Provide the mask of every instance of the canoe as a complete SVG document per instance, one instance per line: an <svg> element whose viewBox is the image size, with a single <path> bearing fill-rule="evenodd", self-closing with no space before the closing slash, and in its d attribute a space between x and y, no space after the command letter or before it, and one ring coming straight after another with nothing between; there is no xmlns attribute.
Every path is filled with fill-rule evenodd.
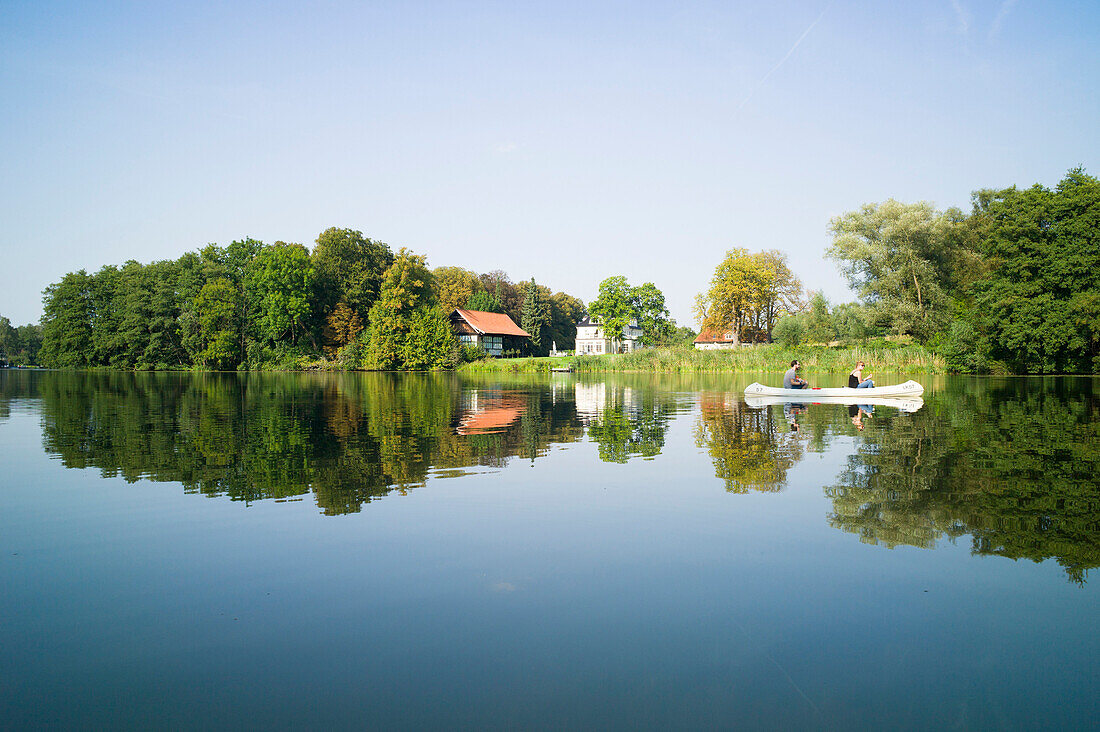
<svg viewBox="0 0 1100 732"><path fill-rule="evenodd" d="M923 405L923 399L918 396L912 397L890 396L866 396L854 394L839 396L816 396L818 390L789 390L800 392L800 396L774 395L746 395L745 401L751 408L763 408L768 406L793 403L810 404L825 404L870 405L896 408L903 412L911 413L919 410ZM860 392L869 391L861 388ZM851 388L851 392L858 391Z"/></svg>
<svg viewBox="0 0 1100 732"><path fill-rule="evenodd" d="M767 386L755 382L744 389L746 395L767 396L779 396L795 398L799 401L819 401L821 397L855 397L857 401L861 397L883 396L904 397L918 396L924 392L923 386L914 381L910 380L901 384L861 389L856 389L847 387L825 388L789 389Z"/></svg>

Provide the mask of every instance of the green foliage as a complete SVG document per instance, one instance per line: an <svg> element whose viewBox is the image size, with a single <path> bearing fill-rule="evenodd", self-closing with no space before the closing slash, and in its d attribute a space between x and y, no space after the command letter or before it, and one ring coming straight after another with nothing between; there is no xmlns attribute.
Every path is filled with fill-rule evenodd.
<svg viewBox="0 0 1100 732"><path fill-rule="evenodd" d="M302 337L312 337L307 327L310 318L315 275L308 251L302 245L277 242L272 246L262 249L246 269L246 289L257 310L256 327L258 336L273 343L285 339L295 343Z"/></svg>
<svg viewBox="0 0 1100 732"><path fill-rule="evenodd" d="M52 368L85 368L95 364L95 353L93 339L93 310L90 278L84 270L64 275L61 281L46 288L43 299L43 342L39 357L43 365Z"/></svg>
<svg viewBox="0 0 1100 732"><path fill-rule="evenodd" d="M857 341L865 339L871 336L873 331L868 322L868 314L865 307L857 303L841 303L832 308L832 328L838 338L850 341Z"/></svg>
<svg viewBox="0 0 1100 732"><path fill-rule="evenodd" d="M1073 169L1053 191L1037 185L1025 190L1010 189L976 194L971 226L976 233L977 246L989 263L988 273L972 284L973 307L965 317L973 329L973 356L958 362L961 367L986 360L1005 363L1011 371L1019 373L1093 372L1100 366L1100 180Z"/></svg>
<svg viewBox="0 0 1100 732"><path fill-rule="evenodd" d="M606 333L610 335L621 333L625 328L633 323L642 328L642 343L648 345L669 343L676 324L669 319L663 293L652 283L648 282L636 287L631 287L624 276L613 276L602 281L599 286L599 296L590 305L588 309L591 315L598 318Z"/></svg>
<svg viewBox="0 0 1100 732"><path fill-rule="evenodd" d="M366 364L368 368L384 370L425 370L451 367L455 365L457 350L457 339L450 326L447 316L436 303L431 274L423 256L414 254L403 248L385 274L379 296L370 310Z"/></svg>
<svg viewBox="0 0 1100 732"><path fill-rule="evenodd" d="M570 351L575 348L576 324L582 320L586 312L585 302L564 292L557 292L552 295L549 302L550 309L549 341L551 346L556 345L557 349L563 351Z"/></svg>
<svg viewBox="0 0 1100 732"><path fill-rule="evenodd" d="M317 313L323 316L331 312L339 301L343 301L361 317L365 315L378 296L384 273L394 260L393 254L387 244L364 237L360 231L331 227L319 235L310 258L315 272L319 299Z"/></svg>
<svg viewBox="0 0 1100 732"><path fill-rule="evenodd" d="M598 318L606 333L611 334L621 333L637 317L632 289L624 276L614 276L605 279L600 283L598 298L588 305L590 314Z"/></svg>
<svg viewBox="0 0 1100 732"><path fill-rule="evenodd" d="M891 199L881 204L866 204L858 211L847 213L829 222L834 241L827 250L827 256L837 260L849 283L874 313L876 320L897 334L910 334L925 341L946 324L948 317L948 290L952 275L952 266L959 258L956 249L959 241L954 232L956 225L949 216L936 211L929 203L904 204Z"/></svg>
<svg viewBox="0 0 1100 732"><path fill-rule="evenodd" d="M480 290L475 292L468 297L465 309L486 312L490 312L503 313L503 308L501 302L497 296L483 290Z"/></svg>
<svg viewBox="0 0 1100 732"><path fill-rule="evenodd" d="M676 328L672 336L671 341L668 345L686 348L693 348L694 340L698 335L696 331L689 327L685 326L681 326Z"/></svg>
<svg viewBox="0 0 1100 732"><path fill-rule="evenodd" d="M476 344L462 344L460 352L460 361L463 363L471 363L483 360L488 358L486 351Z"/></svg>
<svg viewBox="0 0 1100 732"><path fill-rule="evenodd" d="M528 347L532 355L546 356L549 351L549 344L544 334L544 329L548 335L551 315L548 300L533 278L526 285L520 327L529 334Z"/></svg>
<svg viewBox="0 0 1100 732"><path fill-rule="evenodd" d="M833 319L829 309L829 302L819 290L811 298L809 308L805 318L805 337L809 342L826 344L832 341L836 335L833 324Z"/></svg>
<svg viewBox="0 0 1100 732"><path fill-rule="evenodd" d="M27 366L37 364L38 353L41 347L41 330L39 326L33 325L28 325L13 327L7 317L0 317L0 364L5 363L14 366Z"/></svg>
<svg viewBox="0 0 1100 732"><path fill-rule="evenodd" d="M776 343L784 347L789 348L797 346L806 339L806 315L801 314L785 316L779 319L773 329L773 338Z"/></svg>
<svg viewBox="0 0 1100 732"><path fill-rule="evenodd" d="M240 295L236 286L227 278L222 277L207 283L195 298L194 305L198 326L192 348L196 349L196 362L209 368L218 369L233 369L241 361L239 330Z"/></svg>

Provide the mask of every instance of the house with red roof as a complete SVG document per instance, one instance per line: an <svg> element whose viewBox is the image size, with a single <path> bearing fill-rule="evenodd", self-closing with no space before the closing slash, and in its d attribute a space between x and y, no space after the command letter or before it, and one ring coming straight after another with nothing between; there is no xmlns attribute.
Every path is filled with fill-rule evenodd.
<svg viewBox="0 0 1100 732"><path fill-rule="evenodd" d="M491 356L501 356L504 351L522 348L531 335L515 324L507 314L473 310L455 309L450 316L451 325L463 345L475 345L480 347Z"/></svg>
<svg viewBox="0 0 1100 732"><path fill-rule="evenodd" d="M708 329L704 328L694 340L693 345L695 349L702 350L725 350L738 348L741 344L750 345L752 341L743 341L739 343L731 329L722 330Z"/></svg>

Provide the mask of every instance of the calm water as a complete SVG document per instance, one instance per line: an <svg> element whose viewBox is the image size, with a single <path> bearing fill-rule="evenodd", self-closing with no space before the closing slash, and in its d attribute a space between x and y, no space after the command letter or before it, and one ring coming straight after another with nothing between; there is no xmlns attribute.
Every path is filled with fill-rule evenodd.
<svg viewBox="0 0 1100 732"><path fill-rule="evenodd" d="M763 377L463 378L453 375L154 375L0 372L0 717L5 727L538 727L1091 728L1100 706L1100 379L926 378L925 402L915 411L819 404L753 407L741 398L745 384Z"/></svg>

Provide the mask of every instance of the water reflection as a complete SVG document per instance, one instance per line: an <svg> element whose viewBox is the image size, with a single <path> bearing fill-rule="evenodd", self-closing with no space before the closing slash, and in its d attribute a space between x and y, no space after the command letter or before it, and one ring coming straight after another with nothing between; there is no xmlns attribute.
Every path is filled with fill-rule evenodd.
<svg viewBox="0 0 1100 732"><path fill-rule="evenodd" d="M696 445L707 450L714 464L716 477L724 482L726 491L744 493L751 490L773 492L785 488L787 471L801 459L806 446L794 415L802 406L786 406L787 414L772 409L751 407L735 392L704 392L699 395L699 414L695 428Z"/></svg>
<svg viewBox="0 0 1100 732"><path fill-rule="evenodd" d="M931 549L942 536L954 539L969 533L973 553L1039 561L1054 557L1073 581L1084 582L1086 570L1100 565L1100 408L1089 379L1016 379L977 388L961 388L929 410L902 418L887 416L870 423L843 471L824 489L834 505L828 520L833 527L858 535L861 541L893 548L902 544Z"/></svg>
<svg viewBox="0 0 1100 732"><path fill-rule="evenodd" d="M416 488L432 477L451 477L503 468L512 460L537 461L553 446L588 441L594 458L615 464L665 453L669 429L682 414L691 420L694 440L726 491L776 493L788 487L790 471L809 454L831 452L844 458L840 474L822 477L828 524L871 545L933 548L940 540L970 536L973 553L1039 561L1054 558L1075 582L1100 563L1100 411L1092 379L947 379L923 405L747 403L738 384L623 376L604 380L372 374L236 375L23 372L0 374L0 421L8 420L16 401L40 413L43 448L69 468L97 468L103 476L179 482L187 492L248 502L311 495L325 515L352 514L379 497ZM683 452L665 457L690 467L700 456Z"/></svg>

